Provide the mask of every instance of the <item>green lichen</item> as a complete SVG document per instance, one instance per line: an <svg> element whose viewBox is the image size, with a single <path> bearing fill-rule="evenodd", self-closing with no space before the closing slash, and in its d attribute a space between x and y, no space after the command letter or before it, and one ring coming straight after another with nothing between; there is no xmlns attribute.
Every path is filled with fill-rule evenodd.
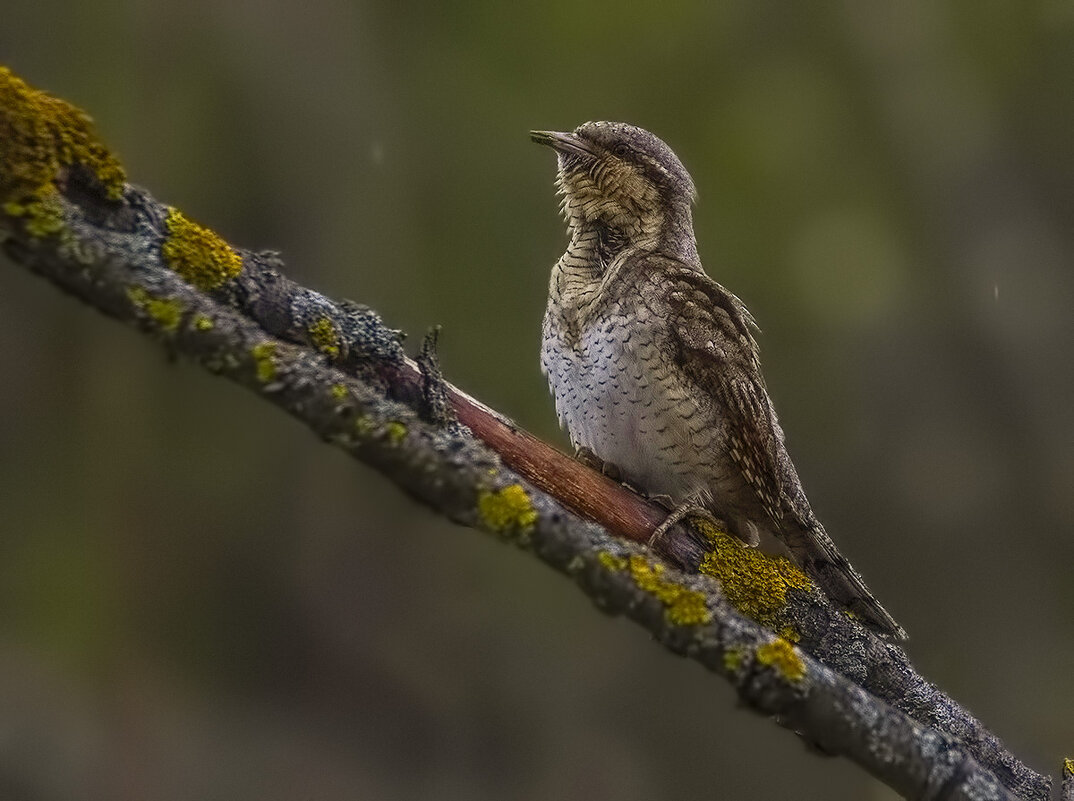
<svg viewBox="0 0 1074 801"><path fill-rule="evenodd" d="M756 651L757 663L774 668L785 680L794 683L799 682L805 676L806 670L804 662L796 652L793 645L783 638L777 638L772 641L761 646Z"/></svg>
<svg viewBox="0 0 1074 801"><path fill-rule="evenodd" d="M376 426L372 419L366 416L362 415L355 418L354 423L354 431L356 435L362 438L371 437L376 430Z"/></svg>
<svg viewBox="0 0 1074 801"><path fill-rule="evenodd" d="M667 570L662 564L648 562L645 557L635 554L629 558L629 567L632 578L637 586L655 597L665 606L665 614L669 622L678 625L701 625L711 621L711 613L708 609L704 594L681 585L675 581L663 577Z"/></svg>
<svg viewBox="0 0 1074 801"><path fill-rule="evenodd" d="M339 333L331 319L326 316L322 316L309 326L307 330L312 344L320 351L332 359L338 358L340 354L340 344Z"/></svg>
<svg viewBox="0 0 1074 801"><path fill-rule="evenodd" d="M494 532L504 534L515 531L525 534L531 530L537 521L538 514L524 488L517 484L511 484L497 491L483 490L479 495L477 505L478 515L485 526Z"/></svg>
<svg viewBox="0 0 1074 801"><path fill-rule="evenodd" d="M190 220L175 208L170 208L166 220L168 235L162 244L161 251L165 263L176 272L189 284L203 291L210 291L220 287L240 273L242 268L242 259L225 241L212 231Z"/></svg>
<svg viewBox="0 0 1074 801"><path fill-rule="evenodd" d="M345 384L339 383L335 383L330 387L330 391L333 398L339 401L345 400L349 396L349 391Z"/></svg>
<svg viewBox="0 0 1074 801"><path fill-rule="evenodd" d="M66 168L78 165L95 178L106 197L118 201L122 196L126 178L122 165L98 139L90 117L73 105L30 87L5 67L0 67L0 209L9 216L23 219L26 231L34 237L45 237L63 231L63 216L57 186Z"/></svg>
<svg viewBox="0 0 1074 801"><path fill-rule="evenodd" d="M269 383L277 377L277 366L275 360L277 347L275 342L262 342L252 348L251 353L255 366L256 376L261 383Z"/></svg>
<svg viewBox="0 0 1074 801"><path fill-rule="evenodd" d="M723 655L723 661L725 669L731 673L737 672L741 666L745 655L741 648L728 648Z"/></svg>
<svg viewBox="0 0 1074 801"><path fill-rule="evenodd" d="M726 597L739 611L768 628L775 629L785 625L783 614L786 607L787 591L791 589L808 590L812 583L800 569L783 557L772 556L753 548L746 547L732 535L717 531L712 525L702 521L695 521L714 548L706 554L699 569L703 573L718 579Z"/></svg>
<svg viewBox="0 0 1074 801"><path fill-rule="evenodd" d="M132 287L127 290L127 295L134 305L156 322L162 332L171 334L176 332L180 326L185 308L182 302L173 298L156 298L140 287Z"/></svg>
<svg viewBox="0 0 1074 801"><path fill-rule="evenodd" d="M198 331L205 332L212 330L215 326L213 320L208 316L199 314L194 321L194 326Z"/></svg>
<svg viewBox="0 0 1074 801"><path fill-rule="evenodd" d="M395 445L400 444L405 438L408 432L407 426L403 423L399 421L389 421L385 427L385 434L390 444Z"/></svg>

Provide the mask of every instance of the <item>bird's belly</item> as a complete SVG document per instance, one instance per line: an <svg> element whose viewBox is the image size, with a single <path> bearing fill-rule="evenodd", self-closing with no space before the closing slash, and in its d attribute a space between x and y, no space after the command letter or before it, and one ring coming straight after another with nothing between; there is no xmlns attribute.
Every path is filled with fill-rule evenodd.
<svg viewBox="0 0 1074 801"><path fill-rule="evenodd" d="M603 461L613 463L627 482L650 495L665 495L678 502L697 497L710 498L720 478L712 473L714 454L718 451L721 426L692 390L674 373L669 357L661 352L655 337L641 328L632 328L628 335L600 325L583 335L573 348L546 332L542 361L555 397L558 415L576 447L585 447Z"/></svg>

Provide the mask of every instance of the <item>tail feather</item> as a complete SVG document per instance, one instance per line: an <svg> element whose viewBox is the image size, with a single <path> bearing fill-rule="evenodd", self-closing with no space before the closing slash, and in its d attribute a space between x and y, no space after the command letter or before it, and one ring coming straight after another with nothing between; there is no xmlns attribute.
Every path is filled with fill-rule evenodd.
<svg viewBox="0 0 1074 801"><path fill-rule="evenodd" d="M894 639L903 640L907 638L906 632L883 607L848 561L837 549L819 522L814 519L803 525L788 526L783 532L783 539L796 560L807 574L816 582L829 598L846 608L868 626L879 633Z"/></svg>

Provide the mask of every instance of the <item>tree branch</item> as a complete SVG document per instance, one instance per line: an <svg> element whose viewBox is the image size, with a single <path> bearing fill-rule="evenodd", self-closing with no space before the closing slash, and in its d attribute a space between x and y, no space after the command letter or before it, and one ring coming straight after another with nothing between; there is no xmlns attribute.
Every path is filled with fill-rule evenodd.
<svg viewBox="0 0 1074 801"><path fill-rule="evenodd" d="M276 254L240 250L125 181L122 167L97 139L81 111L33 90L0 67L0 237L8 256L105 313L152 335L172 351L240 384L304 422L317 434L389 476L408 493L456 522L489 531L526 549L569 577L602 609L632 617L670 650L693 658L731 682L748 705L829 752L846 756L909 798L1046 799L1051 782L1024 765L973 717L916 672L901 647L877 637L831 604L793 564L743 547L712 527L675 526L659 544L660 559L641 546L665 513L625 488L558 452L442 379L435 355L435 337L428 338L417 363L405 357L399 338L372 310L350 301L337 303L284 277Z"/></svg>

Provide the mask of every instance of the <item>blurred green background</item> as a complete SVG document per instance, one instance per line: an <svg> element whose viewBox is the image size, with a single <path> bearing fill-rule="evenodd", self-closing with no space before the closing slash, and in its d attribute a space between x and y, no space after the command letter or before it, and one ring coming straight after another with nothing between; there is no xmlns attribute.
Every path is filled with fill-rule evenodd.
<svg viewBox="0 0 1074 801"><path fill-rule="evenodd" d="M1074 747L1074 588L1074 363L1074 4L1053 2L664 2L658 7L605 3L208 2L5 0L0 58L30 82L87 108L135 181L242 246L281 249L295 280L372 305L416 342L429 325L442 323L442 361L450 379L539 434L562 443L536 357L549 268L566 243L553 196L554 158L527 140L529 128L570 128L588 119L626 120L654 130L678 152L700 188L695 224L704 265L758 316L768 383L815 510L911 637L907 648L923 672L974 712L1035 768L1054 773ZM739 708L727 685L656 647L633 624L600 616L563 578L483 535L448 525L253 396L185 364L6 261L0 275L0 526L0 797L16 799L353 799L721 798L888 799L892 794L846 762L813 756L790 734Z"/></svg>

